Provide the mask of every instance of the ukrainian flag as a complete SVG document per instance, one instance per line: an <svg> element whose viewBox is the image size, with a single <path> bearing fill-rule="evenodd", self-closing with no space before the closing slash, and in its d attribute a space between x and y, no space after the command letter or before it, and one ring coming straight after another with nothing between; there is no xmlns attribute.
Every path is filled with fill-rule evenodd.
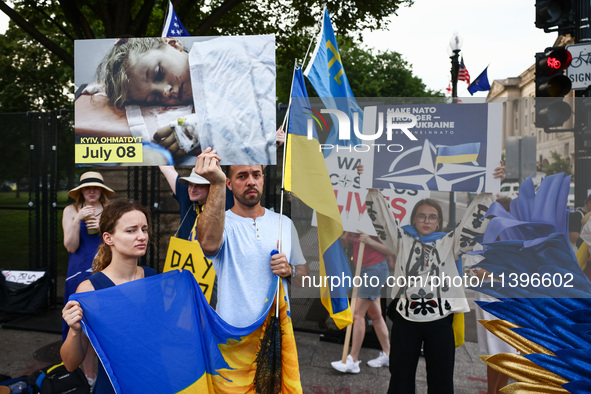
<svg viewBox="0 0 591 394"><path fill-rule="evenodd" d="M274 323L277 277L270 286L266 303L260 317L249 327L234 327L223 321L208 304L193 275L187 270L177 270L101 290L74 294L71 299L79 301L84 312L83 328L105 369L116 393L174 393L255 392L258 387L279 384L279 392L300 393L299 367L290 315L283 285L280 286L280 318L281 338L279 370L270 366L263 350L265 334Z"/></svg>
<svg viewBox="0 0 591 394"><path fill-rule="evenodd" d="M314 134L312 139L307 138L308 120L312 121L309 112L310 105L301 69L297 67L294 73L291 104L290 109L290 125L287 138L285 180L285 189L292 192L307 205L316 211L318 227L320 266L320 277L351 277L350 269L343 249L340 240L343 230L341 219L336 200L324 159L321 153L317 134L315 128L311 125ZM331 290L327 287L321 287L321 298L323 304L339 328L343 328L352 323L352 317L347 296L348 287L341 287Z"/></svg>
<svg viewBox="0 0 591 394"><path fill-rule="evenodd" d="M451 146L443 146L438 148L435 166L439 164L446 163L454 164L474 162L477 161L480 148L480 143L468 143L464 144Z"/></svg>

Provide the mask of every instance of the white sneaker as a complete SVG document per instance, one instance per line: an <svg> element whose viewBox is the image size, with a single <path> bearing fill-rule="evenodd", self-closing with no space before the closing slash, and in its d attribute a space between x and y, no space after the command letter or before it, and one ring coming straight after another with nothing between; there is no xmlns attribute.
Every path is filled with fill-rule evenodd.
<svg viewBox="0 0 591 394"><path fill-rule="evenodd" d="M348 355L346 359L346 363L342 363L342 361L340 360L332 362L331 363L332 367L338 371L340 372L347 373L359 373L360 369L359 365L361 361L361 360L354 362L351 355Z"/></svg>
<svg viewBox="0 0 591 394"><path fill-rule="evenodd" d="M385 366L389 366L389 355L385 354L384 352L380 352L379 356L378 357L367 362L368 366L375 368L383 367Z"/></svg>

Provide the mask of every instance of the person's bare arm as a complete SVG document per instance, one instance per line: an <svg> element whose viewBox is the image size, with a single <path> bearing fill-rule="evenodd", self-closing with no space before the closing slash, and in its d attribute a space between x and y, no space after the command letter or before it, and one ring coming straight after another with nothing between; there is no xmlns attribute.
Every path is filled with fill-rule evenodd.
<svg viewBox="0 0 591 394"><path fill-rule="evenodd" d="M210 187L209 192L203 212L200 214L197 227L197 237L203 251L207 255L215 255L221 248L223 241L223 233L225 222L226 179L226 177L219 164L220 158L215 151L208 147L197 159L194 170L197 174L202 176L210 182Z"/></svg>
<svg viewBox="0 0 591 394"><path fill-rule="evenodd" d="M159 166L159 168L161 172L164 176L168 183L174 195L175 193L176 196L176 180L178 176L178 173L174 167L175 166Z"/></svg>
<svg viewBox="0 0 591 394"><path fill-rule="evenodd" d="M363 232L358 230L360 234L359 238L360 242L364 242L366 245L370 246L375 250L380 253L386 256L387 255L393 255L393 252L383 244L381 242L374 239L370 236Z"/></svg>
<svg viewBox="0 0 591 394"><path fill-rule="evenodd" d="M90 206L83 207L77 212L74 205L69 205L64 210L62 219L62 223L64 238L64 245L69 253L75 253L79 246L80 238L80 223L84 219L94 215L94 209Z"/></svg>
<svg viewBox="0 0 591 394"><path fill-rule="evenodd" d="M80 322L83 316L83 312L80 304L76 301L68 301L64 307L62 313L62 317L69 326L69 330L66 339L60 349L60 354L65 366L68 371L73 371L81 365L88 351L89 341L84 333ZM79 285L76 293L92 291L95 290L90 281L86 280Z"/></svg>

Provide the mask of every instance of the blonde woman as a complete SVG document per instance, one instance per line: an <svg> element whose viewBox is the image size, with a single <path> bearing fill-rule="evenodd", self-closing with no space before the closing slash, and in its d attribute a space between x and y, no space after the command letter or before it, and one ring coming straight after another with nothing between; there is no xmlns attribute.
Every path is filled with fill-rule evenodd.
<svg viewBox="0 0 591 394"><path fill-rule="evenodd" d="M104 184L103 176L99 173L90 171L81 175L79 185L68 192L69 197L75 200L75 203L68 206L64 209L62 223L64 238L64 245L69 253L69 257L64 296L64 305L68 300L69 296L76 291L79 284L90 276L92 262L102 241L99 232L99 219L103 211L104 206L108 198L114 194L113 190ZM94 357L92 352L84 364L84 368L89 384L93 384L95 379L94 364ZM66 339L69 329L68 325L62 321L62 332L63 340Z"/></svg>

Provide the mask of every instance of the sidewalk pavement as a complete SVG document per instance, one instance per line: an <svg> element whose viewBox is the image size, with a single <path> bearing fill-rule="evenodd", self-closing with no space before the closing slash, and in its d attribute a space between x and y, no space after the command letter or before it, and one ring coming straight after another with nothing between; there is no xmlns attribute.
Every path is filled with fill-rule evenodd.
<svg viewBox="0 0 591 394"><path fill-rule="evenodd" d="M330 365L331 361L340 359L343 345L322 341L319 334L295 332L299 360L301 380L304 393L323 394L355 394L386 393L389 382L389 372L387 368L370 368L365 362L378 356L378 350L362 348L360 355L362 361L360 374L343 374L334 370ZM14 377L30 374L43 367L61 361L59 357L59 349L62 335L2 328L0 330L0 373ZM462 346L456 349L456 357L454 378L456 394L477 394L486 393L486 366L478 357L478 344L468 341ZM424 359L420 359L417 371L417 393L427 393Z"/></svg>

